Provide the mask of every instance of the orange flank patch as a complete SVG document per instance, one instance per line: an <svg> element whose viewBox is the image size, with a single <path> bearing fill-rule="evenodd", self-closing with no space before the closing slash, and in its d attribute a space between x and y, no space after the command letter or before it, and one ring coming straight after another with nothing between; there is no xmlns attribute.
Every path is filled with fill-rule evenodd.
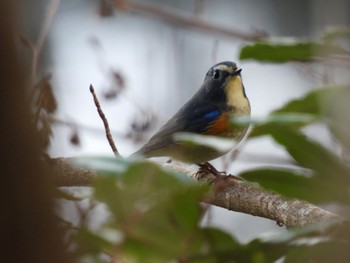
<svg viewBox="0 0 350 263"><path fill-rule="evenodd" d="M226 113L223 113L219 118L213 121L204 134L211 135L219 135L227 133L229 130L228 118Z"/></svg>

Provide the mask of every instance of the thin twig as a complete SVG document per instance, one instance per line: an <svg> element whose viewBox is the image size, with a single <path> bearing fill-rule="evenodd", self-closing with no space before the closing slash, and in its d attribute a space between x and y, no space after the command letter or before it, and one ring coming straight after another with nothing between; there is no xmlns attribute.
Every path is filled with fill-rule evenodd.
<svg viewBox="0 0 350 263"><path fill-rule="evenodd" d="M311 61L314 62L331 65L336 66L350 67L350 56L346 55L332 55L334 56L320 57L315 57L311 58Z"/></svg>
<svg viewBox="0 0 350 263"><path fill-rule="evenodd" d="M120 155L114 142L112 137L108 122L102 110L96 94L92 85L90 85L90 91L93 97L95 105L99 114L99 115L103 122L105 129L107 139L111 147L113 152L116 157L120 156Z"/></svg>
<svg viewBox="0 0 350 263"><path fill-rule="evenodd" d="M264 39L269 35L265 32L261 31L256 31L251 33L247 33L239 30L230 28L226 28L216 25L209 23L191 15L178 14L181 11L175 12L166 10L158 7L154 5L141 3L137 3L133 1L125 0L114 0L114 6L119 10L123 10L130 11L141 14L157 18L185 28L190 28L224 36L250 41L255 41Z"/></svg>
<svg viewBox="0 0 350 263"><path fill-rule="evenodd" d="M76 129L81 129L85 131L97 134L100 134L105 131L102 128L90 126L80 123L77 122L73 120L60 119L60 118L53 116L48 116L48 119L50 123L56 125L60 125L68 127L68 128L78 130ZM111 134L118 137L125 139L129 138L128 137L127 135L116 131L112 131L111 129Z"/></svg>

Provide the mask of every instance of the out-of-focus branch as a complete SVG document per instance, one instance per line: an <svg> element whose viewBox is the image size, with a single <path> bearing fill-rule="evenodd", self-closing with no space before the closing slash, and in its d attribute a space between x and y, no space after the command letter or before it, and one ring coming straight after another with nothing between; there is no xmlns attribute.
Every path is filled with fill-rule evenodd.
<svg viewBox="0 0 350 263"><path fill-rule="evenodd" d="M70 158L54 158L49 161L49 168L54 180L55 184L60 187L64 186L67 187L78 186L76 187L85 186L91 186L93 180L98 174L96 171L86 168L73 165Z"/></svg>
<svg viewBox="0 0 350 263"><path fill-rule="evenodd" d="M60 0L51 0L47 8L47 10L45 14L46 16L39 36L36 44L31 43L29 40L26 41L28 45L32 50L33 54L33 59L31 73L31 80L32 96L35 91L36 83L37 85L38 65L39 61L42 50L50 28L60 3Z"/></svg>
<svg viewBox="0 0 350 263"><path fill-rule="evenodd" d="M25 71L25 60L19 56L16 38L21 21L29 16L20 17L23 13L20 4L25 2L13 1L0 1L0 55L1 59L0 76L1 89L0 102L0 113L2 125L0 132L0 153L1 157L0 166L1 173L0 198L0 262L22 262L31 263L44 262L59 263L63 262L68 263L78 261L73 259L73 254L66 243L67 232L63 232L63 228L57 218L57 205L55 201L55 189L51 182L44 172L43 163L39 160L43 150L38 143L38 135L33 124L30 104L27 97L29 78ZM27 18L28 28L34 29L34 24ZM31 13L34 8L27 8L26 12ZM36 6L34 1L31 1L32 5Z"/></svg>
<svg viewBox="0 0 350 263"><path fill-rule="evenodd" d="M241 31L236 29L230 28L226 28L216 25L207 22L202 20L197 17L183 14L180 14L180 9L176 13L172 11L166 10L150 4L138 3L133 1L123 0L114 0L114 7L120 10L124 10L129 11L163 20L170 23L183 27L194 29L207 32L212 34L221 35L232 38L236 38L249 41L255 41L264 39L269 35L265 32L261 31L257 31L249 33Z"/></svg>
<svg viewBox="0 0 350 263"><path fill-rule="evenodd" d="M270 219L288 227L295 227L308 225L314 223L343 219L339 216L303 201L288 199L272 192L264 190L257 186L245 181L236 178L232 176L214 176L209 173L202 173L199 178L196 169L174 162L172 163L161 163L162 166L173 171L185 174L202 182L210 182L213 186L214 192L205 201L211 204L228 209L233 211L245 213ZM54 177L58 186L89 186L91 182L98 174L97 172L89 169L73 166L68 159L62 158L52 159L52 169Z"/></svg>

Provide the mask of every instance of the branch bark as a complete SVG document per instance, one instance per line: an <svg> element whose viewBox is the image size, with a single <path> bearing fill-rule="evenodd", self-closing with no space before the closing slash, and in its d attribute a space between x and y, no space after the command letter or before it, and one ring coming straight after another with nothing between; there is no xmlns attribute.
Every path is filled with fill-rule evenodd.
<svg viewBox="0 0 350 263"><path fill-rule="evenodd" d="M234 211L262 217L276 221L280 225L284 225L288 227L298 227L320 222L337 221L343 220L342 217L306 202L294 199L290 199L283 197L278 194L268 191L246 181L241 180L234 176L214 176L209 173L202 173L199 177L197 171L192 168L181 163L174 162L172 163L160 163L164 168L184 174L199 181L212 184L214 190L211 196L206 199L205 202ZM90 186L92 181L99 174L93 170L72 165L69 158L57 158L51 160L53 174L55 181L58 186Z"/></svg>

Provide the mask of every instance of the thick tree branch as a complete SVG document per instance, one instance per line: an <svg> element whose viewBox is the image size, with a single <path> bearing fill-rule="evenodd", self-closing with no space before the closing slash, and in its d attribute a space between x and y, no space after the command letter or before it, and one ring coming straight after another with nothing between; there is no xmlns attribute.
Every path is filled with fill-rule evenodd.
<svg viewBox="0 0 350 263"><path fill-rule="evenodd" d="M288 227L294 227L303 226L319 222L323 222L333 220L340 220L340 217L334 214L309 203L295 199L289 199L281 196L275 193L264 190L245 181L239 181L230 176L221 176L214 180L216 190L214 195L210 198L209 203L238 212L241 212L274 220L280 225L285 225Z"/></svg>
<svg viewBox="0 0 350 263"><path fill-rule="evenodd" d="M298 200L289 199L272 192L264 190L255 185L232 176L214 176L211 174L203 173L198 177L197 170L179 163L162 163L161 165L170 170L183 173L202 182L211 183L214 190L212 195L205 202L234 211L262 217L270 219L288 227L295 227L308 225L313 223L337 220L343 220L340 216L322 209L316 206L306 202ZM52 169L54 177L58 186L86 186L90 185L93 178L98 176L97 172L89 169L73 166L69 159L63 158L52 159Z"/></svg>

